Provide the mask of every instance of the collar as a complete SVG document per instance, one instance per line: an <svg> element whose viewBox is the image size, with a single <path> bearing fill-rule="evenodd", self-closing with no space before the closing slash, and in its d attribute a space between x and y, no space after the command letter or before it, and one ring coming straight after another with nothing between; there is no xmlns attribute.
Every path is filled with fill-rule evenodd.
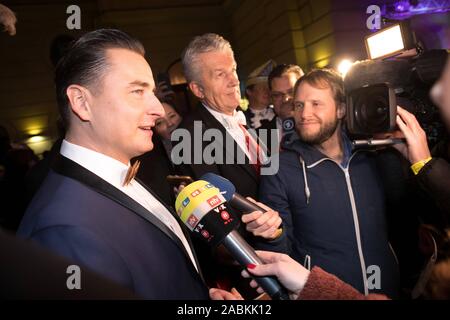
<svg viewBox="0 0 450 320"><path fill-rule="evenodd" d="M239 125L247 125L246 120L246 118L243 112L241 111L234 110L233 115L229 115L216 111L209 107L204 103L202 103L203 105L214 117L218 121L227 129L230 129L239 128Z"/></svg>
<svg viewBox="0 0 450 320"><path fill-rule="evenodd" d="M269 111L270 113L270 107L267 107L263 109L253 109L250 105L248 108L252 114L257 115L264 115L268 113Z"/></svg>
<svg viewBox="0 0 450 320"><path fill-rule="evenodd" d="M342 131L342 135L343 151L343 158L341 164L344 168L348 167L349 162L353 151L353 146L350 140L344 131Z"/></svg>
<svg viewBox="0 0 450 320"><path fill-rule="evenodd" d="M321 152L315 147L305 143L301 141L297 133L294 131L291 133L287 134L282 142L283 149L293 151L299 154L304 160L306 165L308 166L328 157ZM344 130L341 130L342 139L343 145L343 159L341 164L344 168L348 166L350 158L353 153L353 147L351 142Z"/></svg>
<svg viewBox="0 0 450 320"><path fill-rule="evenodd" d="M256 122L256 126L254 123L252 127L258 127L261 125L260 122L262 120L266 120L270 121L276 116L273 110L274 109L269 106L263 109L259 110L252 109L249 105L249 114L250 112L252 122Z"/></svg>
<svg viewBox="0 0 450 320"><path fill-rule="evenodd" d="M68 158L82 166L109 183L120 189L125 178L130 164L127 165L115 159L90 149L71 143L64 139L61 146L60 152L64 157Z"/></svg>

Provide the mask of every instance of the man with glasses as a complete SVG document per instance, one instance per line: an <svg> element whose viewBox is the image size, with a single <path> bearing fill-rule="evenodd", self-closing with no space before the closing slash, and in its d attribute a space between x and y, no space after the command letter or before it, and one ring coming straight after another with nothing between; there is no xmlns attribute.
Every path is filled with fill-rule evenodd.
<svg viewBox="0 0 450 320"><path fill-rule="evenodd" d="M268 78L268 83L272 102L276 116L270 123L265 125L264 128L269 129L278 129L279 133L282 133L282 121L291 115L292 109L292 101L295 83L298 79L304 75L303 71L299 66L291 64L280 64L272 70ZM282 134L279 135L281 141Z"/></svg>

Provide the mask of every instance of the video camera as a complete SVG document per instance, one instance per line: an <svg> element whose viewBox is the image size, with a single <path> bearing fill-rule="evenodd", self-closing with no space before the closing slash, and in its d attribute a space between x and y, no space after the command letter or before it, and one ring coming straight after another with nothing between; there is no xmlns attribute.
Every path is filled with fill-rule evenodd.
<svg viewBox="0 0 450 320"><path fill-rule="evenodd" d="M344 79L344 84L347 100L347 106L346 127L353 138L367 139L378 133L386 133L396 130L396 124L397 104L414 114L425 131L432 146L437 141L445 130L439 116L438 110L434 105L429 97L429 91L442 72L448 56L447 50L435 50L425 51L415 39L414 34L410 32L407 23L403 22L395 24L368 36L365 40L368 53L370 59L355 63L347 73ZM361 140L368 141L365 145L380 145L370 140ZM393 140L381 144L388 144L397 142Z"/></svg>

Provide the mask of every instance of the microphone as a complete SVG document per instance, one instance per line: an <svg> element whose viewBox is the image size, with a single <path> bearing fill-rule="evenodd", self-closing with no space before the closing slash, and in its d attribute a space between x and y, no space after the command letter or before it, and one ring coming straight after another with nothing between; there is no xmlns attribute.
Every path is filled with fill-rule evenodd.
<svg viewBox="0 0 450 320"><path fill-rule="evenodd" d="M176 212L183 222L194 235L211 246L216 246L222 243L229 252L241 265L245 267L249 264L261 265L263 263L254 250L242 237L236 230L239 225L239 219L229 207L225 198L221 193L219 189L207 181L203 180L198 180L188 185L179 193L175 204ZM289 296L286 290L281 285L275 277L254 277L258 284L275 300L289 300Z"/></svg>
<svg viewBox="0 0 450 320"><path fill-rule="evenodd" d="M207 173L200 177L201 180L207 181L213 185L218 188L223 196L230 205L237 210L245 214L255 211L260 211L264 213L267 211L256 204L248 200L244 197L237 193L234 185L227 179L221 176L211 173Z"/></svg>

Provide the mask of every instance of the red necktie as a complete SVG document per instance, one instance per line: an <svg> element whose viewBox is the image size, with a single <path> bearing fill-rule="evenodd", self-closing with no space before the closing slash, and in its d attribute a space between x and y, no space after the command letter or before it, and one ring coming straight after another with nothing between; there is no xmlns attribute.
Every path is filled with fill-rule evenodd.
<svg viewBox="0 0 450 320"><path fill-rule="evenodd" d="M251 164L253 165L258 175L260 175L260 169L261 165L260 156L261 149L259 145L255 140L250 134L244 125L240 124L239 125L244 134L247 150L249 151Z"/></svg>

